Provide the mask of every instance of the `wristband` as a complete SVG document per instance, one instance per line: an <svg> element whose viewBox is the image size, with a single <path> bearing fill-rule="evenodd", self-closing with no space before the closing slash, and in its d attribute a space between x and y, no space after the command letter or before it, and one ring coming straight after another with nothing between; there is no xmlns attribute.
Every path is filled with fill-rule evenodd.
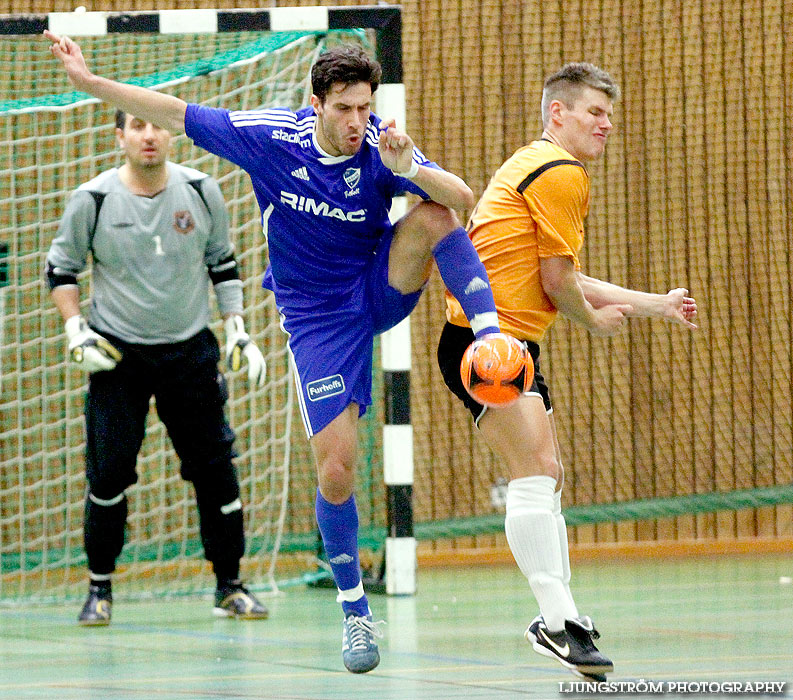
<svg viewBox="0 0 793 700"><path fill-rule="evenodd" d="M418 174L419 168L418 163L412 159L410 168L404 172L398 172L392 171L396 176L401 177L408 179L412 179Z"/></svg>

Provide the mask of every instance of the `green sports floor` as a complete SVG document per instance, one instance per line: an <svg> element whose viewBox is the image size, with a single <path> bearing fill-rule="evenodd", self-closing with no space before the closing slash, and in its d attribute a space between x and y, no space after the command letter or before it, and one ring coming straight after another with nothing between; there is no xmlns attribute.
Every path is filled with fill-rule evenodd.
<svg viewBox="0 0 793 700"><path fill-rule="evenodd" d="M549 659L536 655L521 635L536 611L526 583L515 567L420 570L416 597L371 597L375 617L387 619L378 669L358 677L343 670L340 651L340 613L332 590L295 587L267 601L272 613L268 621L241 621L212 618L210 598L124 602L122 590L117 590L111 627L86 629L75 624L80 604L40 607L9 606L0 608L0 698L71 700L202 700L268 698L288 700L425 700L583 697L569 691L576 678ZM791 681L779 697L793 697L793 583L793 553L789 556L746 556L648 561L580 563L574 566L573 588L581 613L591 615L602 633L599 648L615 662L614 681Z"/></svg>

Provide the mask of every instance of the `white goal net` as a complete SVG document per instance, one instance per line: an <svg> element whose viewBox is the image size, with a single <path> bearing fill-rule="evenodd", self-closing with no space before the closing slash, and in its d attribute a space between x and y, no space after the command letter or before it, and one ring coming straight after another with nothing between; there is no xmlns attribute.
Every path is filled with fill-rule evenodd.
<svg viewBox="0 0 793 700"><path fill-rule="evenodd" d="M59 600L84 596L86 576L82 539L82 517L85 488L83 430L84 375L66 364L63 326L42 277L44 259L68 197L77 186L122 161L114 140L113 109L72 91L37 35L0 37L0 404L0 600ZM274 569L284 522L288 485L293 386L273 298L259 287L267 257L258 208L245 173L196 147L183 134L173 139L172 159L215 176L225 194L244 287L247 328L268 359L267 387L249 393L245 376L229 377L228 418L237 435L237 464L246 512L247 549L242 574L252 585L275 587ZM308 103L310 64L333 34L252 32L199 35L120 34L80 39L88 63L101 75L167 90L188 101L237 109L255 109L278 105L296 108ZM119 595L199 592L210 589L215 581L203 557L192 488L179 478L179 462L152 408L138 465L139 482L129 490L128 538L114 578ZM88 277L82 280L82 300L88 299Z"/></svg>

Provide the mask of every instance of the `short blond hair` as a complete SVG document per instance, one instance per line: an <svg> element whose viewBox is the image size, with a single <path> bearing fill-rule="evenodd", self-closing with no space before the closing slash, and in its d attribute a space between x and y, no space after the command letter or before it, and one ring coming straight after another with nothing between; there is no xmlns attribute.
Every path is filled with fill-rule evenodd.
<svg viewBox="0 0 793 700"><path fill-rule="evenodd" d="M612 77L604 70L590 63L579 62L567 64L545 80L541 104L541 109L543 125L547 125L550 119L549 106L552 101L559 100L565 104L568 108L572 108L584 87L590 87L604 92L613 103L620 98L620 91L619 87Z"/></svg>

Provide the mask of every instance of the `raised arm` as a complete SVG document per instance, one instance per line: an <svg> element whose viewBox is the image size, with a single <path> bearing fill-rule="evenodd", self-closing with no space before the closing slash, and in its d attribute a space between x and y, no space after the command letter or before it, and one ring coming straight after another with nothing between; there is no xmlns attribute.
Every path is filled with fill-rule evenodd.
<svg viewBox="0 0 793 700"><path fill-rule="evenodd" d="M693 329L698 328L693 322L697 314L697 306L695 300L688 296L688 290L684 288L671 289L667 294L654 294L628 289L578 273L579 283L588 302L595 308L613 304L628 304L633 308L627 315L631 317L639 317L663 319Z"/></svg>
<svg viewBox="0 0 793 700"><path fill-rule="evenodd" d="M595 336L609 336L618 333L622 328L625 320L632 310L630 304L607 304L596 308L586 297L579 281L579 275L571 258L561 257L540 258L540 272L543 289L558 310L569 319L587 328Z"/></svg>
<svg viewBox="0 0 793 700"><path fill-rule="evenodd" d="M395 123L393 119L381 123L378 147L383 164L396 174L410 179L430 196L433 201L453 209L462 210L471 209L475 203L472 191L462 179L449 172L419 165L413 161L414 144L411 137L395 128Z"/></svg>
<svg viewBox="0 0 793 700"><path fill-rule="evenodd" d="M411 180L427 193L433 201L456 210L470 210L475 203L472 191L462 179L450 172L419 165L417 174Z"/></svg>
<svg viewBox="0 0 793 700"><path fill-rule="evenodd" d="M94 75L87 67L79 45L68 37L57 35L45 29L44 35L51 43L50 52L61 61L71 83L79 90L85 92L145 121L149 121L174 134L183 132L187 104L179 98L137 86L122 83Z"/></svg>

